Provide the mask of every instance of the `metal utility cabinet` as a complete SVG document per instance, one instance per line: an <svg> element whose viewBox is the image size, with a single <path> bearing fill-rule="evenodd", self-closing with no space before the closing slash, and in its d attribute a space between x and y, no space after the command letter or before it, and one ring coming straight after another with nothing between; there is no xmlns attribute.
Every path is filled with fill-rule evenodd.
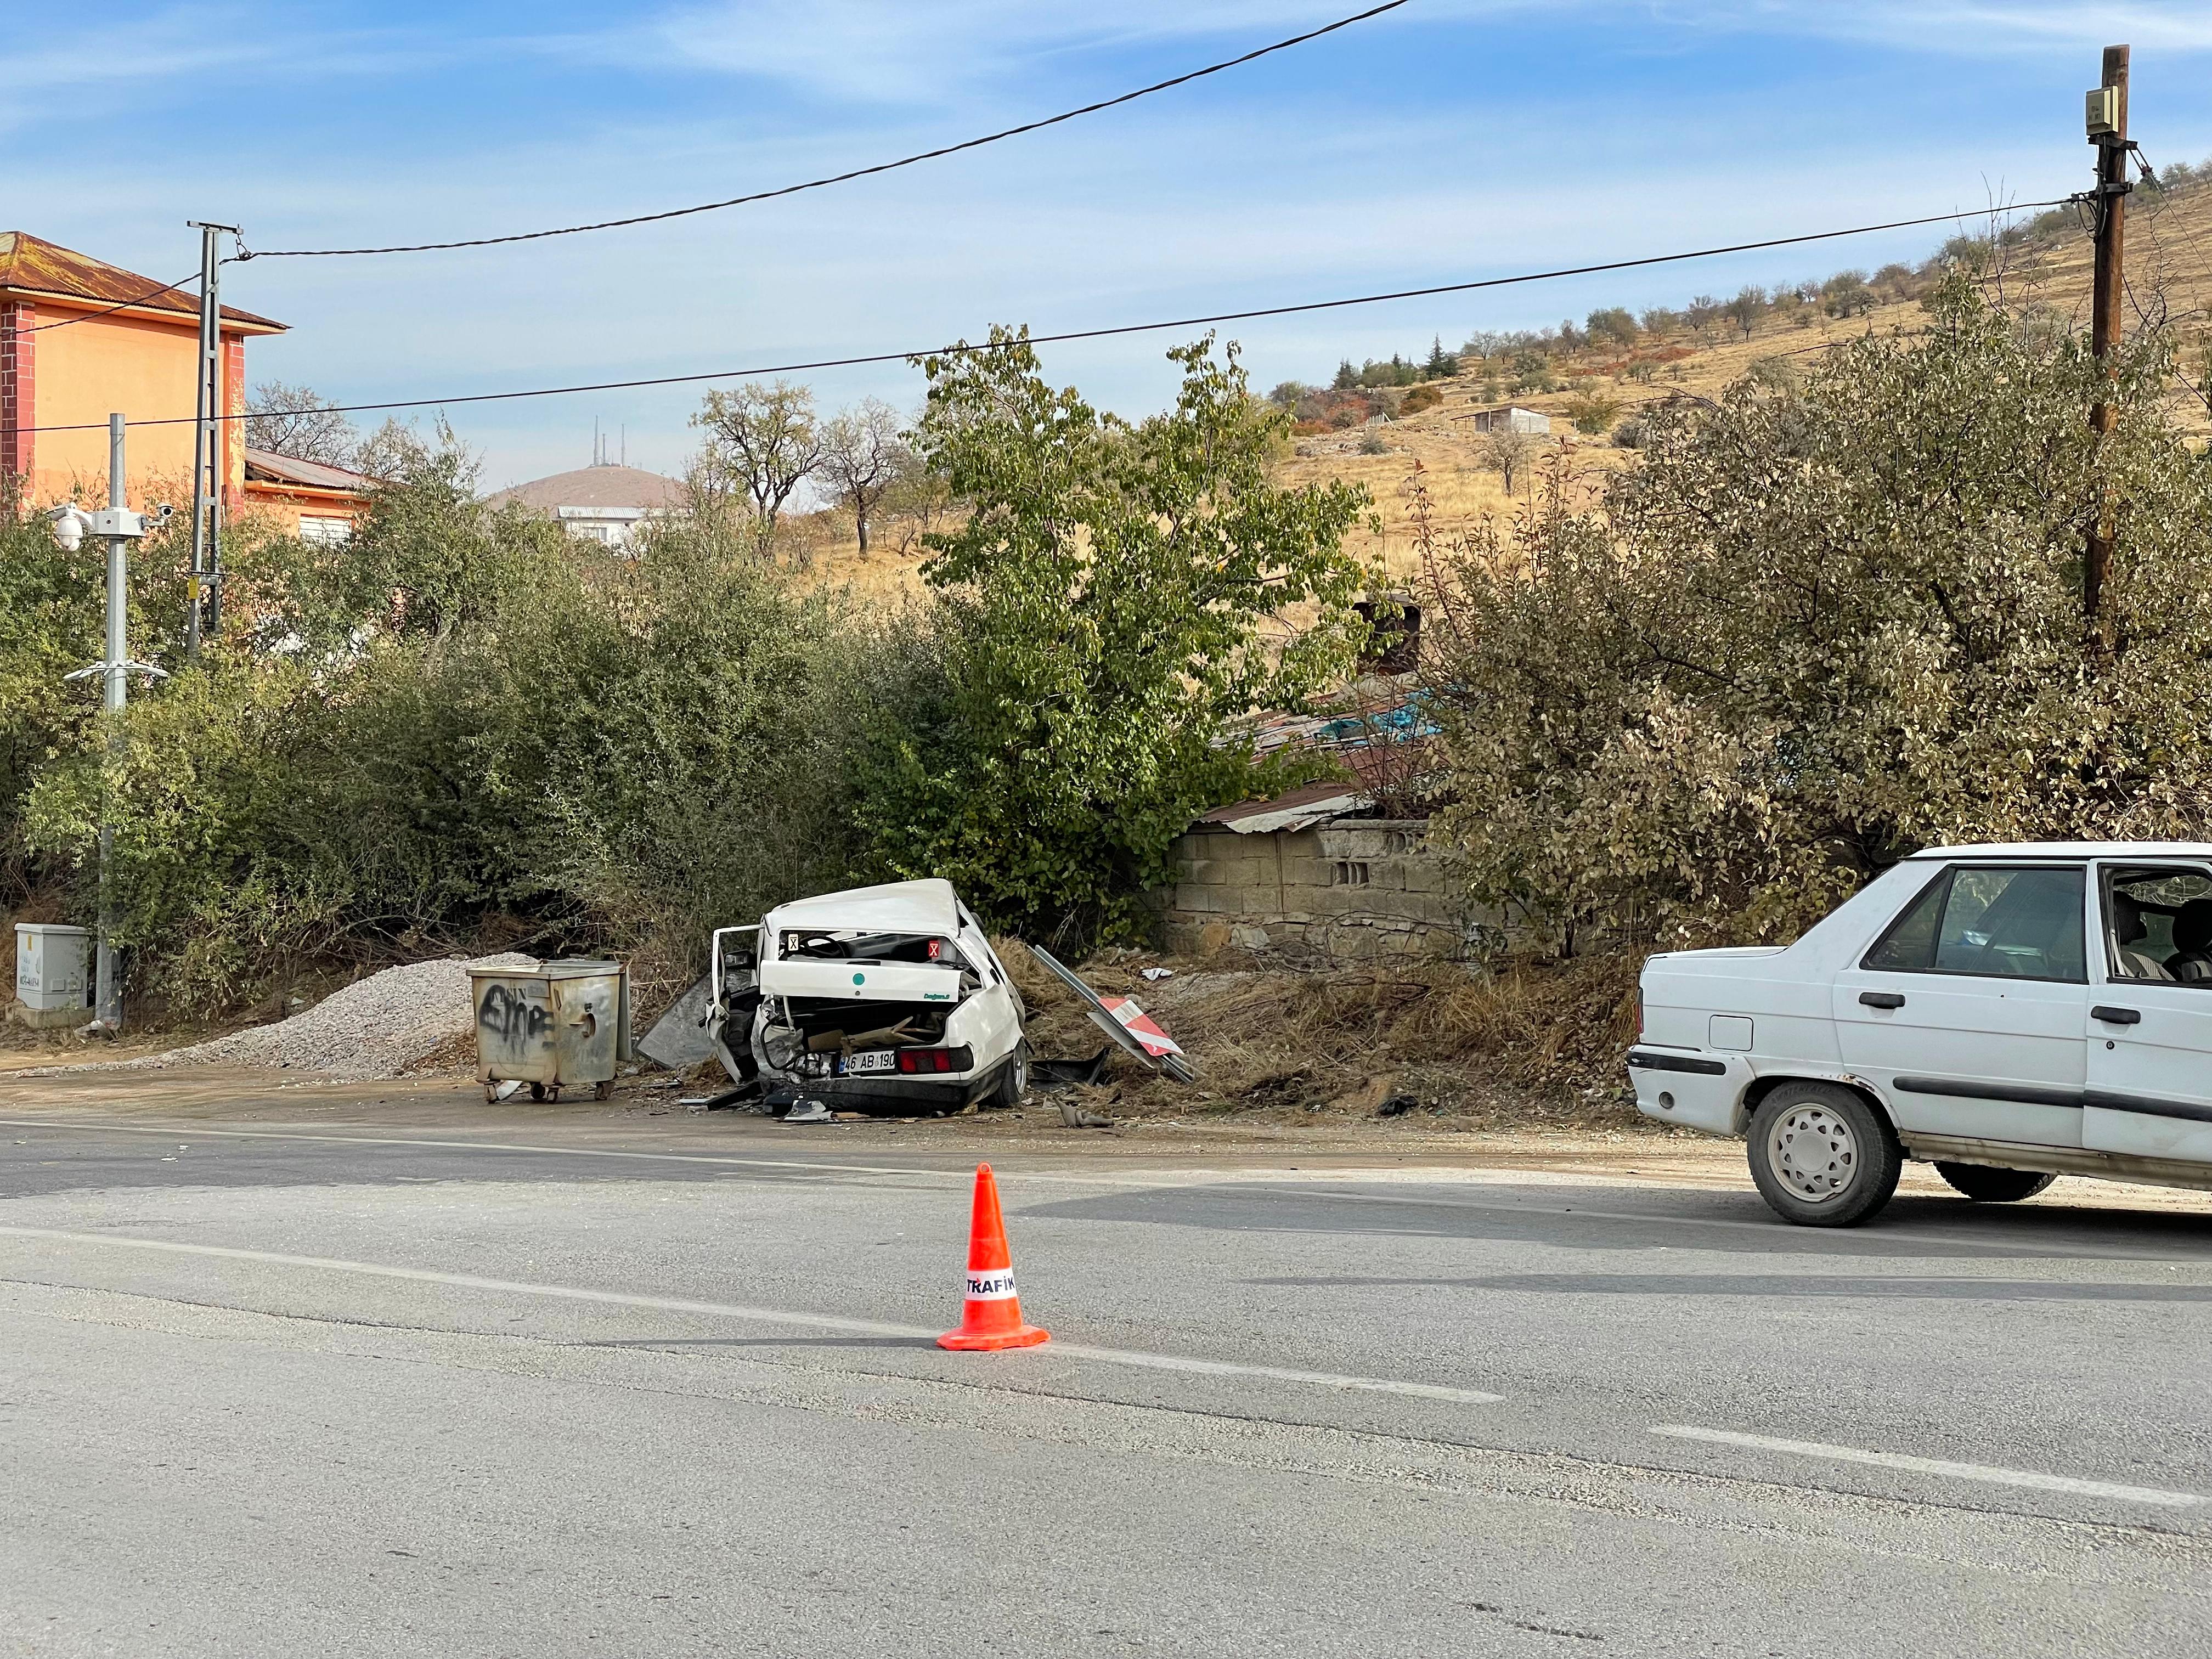
<svg viewBox="0 0 2212 1659"><path fill-rule="evenodd" d="M15 1006L10 1011L14 1018L33 1029L81 1024L89 1015L92 996L91 953L94 939L91 929L57 924L16 923Z"/></svg>
<svg viewBox="0 0 2212 1659"><path fill-rule="evenodd" d="M558 1099L562 1090L592 1085L598 1099L610 1098L618 1063L631 1059L629 989L625 965L608 961L563 960L501 967L471 965L469 969L477 1054L477 1075L491 1100L502 1082L526 1082L534 1100Z"/></svg>

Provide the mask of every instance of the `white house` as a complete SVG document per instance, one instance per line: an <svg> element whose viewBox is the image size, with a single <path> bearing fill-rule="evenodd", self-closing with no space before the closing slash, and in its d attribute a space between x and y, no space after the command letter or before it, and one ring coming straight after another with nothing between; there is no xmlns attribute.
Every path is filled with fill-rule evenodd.
<svg viewBox="0 0 2212 1659"><path fill-rule="evenodd" d="M662 475L613 463L602 463L517 485L490 495L488 503L496 508L513 501L557 520L568 534L614 547L626 546L646 520L682 511L686 501L682 484Z"/></svg>
<svg viewBox="0 0 2212 1659"><path fill-rule="evenodd" d="M1479 433L1508 430L1546 436L1552 431L1550 416L1518 406L1510 406L1477 411L1472 417L1475 431Z"/></svg>

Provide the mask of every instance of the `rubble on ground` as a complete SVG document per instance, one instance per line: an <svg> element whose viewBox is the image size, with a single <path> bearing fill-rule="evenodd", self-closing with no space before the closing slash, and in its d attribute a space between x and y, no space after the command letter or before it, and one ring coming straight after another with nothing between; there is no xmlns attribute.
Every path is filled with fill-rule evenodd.
<svg viewBox="0 0 2212 1659"><path fill-rule="evenodd" d="M468 970L471 966L501 968L530 966L536 958L510 952L475 959L444 958L398 966L366 976L289 1018L180 1048L128 1060L88 1063L50 1070L157 1069L197 1065L289 1069L315 1073L339 1081L368 1081L400 1076L419 1062L471 1034L473 1012Z"/></svg>

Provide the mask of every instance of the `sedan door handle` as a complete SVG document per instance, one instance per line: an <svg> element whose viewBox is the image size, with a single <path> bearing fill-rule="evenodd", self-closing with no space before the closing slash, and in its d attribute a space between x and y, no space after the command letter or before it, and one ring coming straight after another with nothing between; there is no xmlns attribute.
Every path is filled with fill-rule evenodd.
<svg viewBox="0 0 2212 1659"><path fill-rule="evenodd" d="M2136 1010L2108 1006L2097 1006L2091 1010L2093 1018L2111 1024L2130 1025L2139 1024L2142 1018L2140 1012Z"/></svg>
<svg viewBox="0 0 2212 1659"><path fill-rule="evenodd" d="M1858 1000L1863 1005L1877 1009L1895 1010L1905 1006L1905 999L1902 994L1890 992L1866 991L1859 994Z"/></svg>

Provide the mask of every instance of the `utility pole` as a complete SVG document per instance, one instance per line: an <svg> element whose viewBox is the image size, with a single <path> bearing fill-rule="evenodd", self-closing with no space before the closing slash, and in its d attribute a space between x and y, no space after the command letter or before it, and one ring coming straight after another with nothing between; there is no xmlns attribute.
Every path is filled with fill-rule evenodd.
<svg viewBox="0 0 2212 1659"><path fill-rule="evenodd" d="M86 532L106 539L105 647L104 660L64 677L70 680L100 676L112 759L123 743L122 715L126 704L128 675L135 671L160 678L165 671L128 659L128 545L146 532L145 517L126 507L125 418L120 412L110 415L109 507L88 515L68 509L69 525L58 525L70 547ZM121 1024L121 992L112 946L112 825L103 823L98 833L98 918L95 965L95 1021L112 1035Z"/></svg>
<svg viewBox="0 0 2212 1659"><path fill-rule="evenodd" d="M236 234L237 228L202 222L187 222L204 234L199 292L199 324L193 495L185 645L188 659L198 660L203 630L202 591L204 580L210 589L204 629L210 637L219 630L221 599L220 514L224 448L222 416L222 348L220 324L218 237L224 234Z"/></svg>
<svg viewBox="0 0 2212 1659"><path fill-rule="evenodd" d="M2127 139L2130 46L2119 44L2103 51L2101 86L2087 94L2086 125L2089 142L2097 146L2092 349L2100 362L2111 358L2120 346L2125 197L2130 191L2127 162L2132 147ZM2114 646L2116 635L2109 604L2116 545L2115 506L2108 489L2100 501L2097 519L2087 538L2082 589L2085 631L2092 648L2103 653ZM2101 400L2092 406L2088 423L2100 441L2115 428L2118 412L2113 403Z"/></svg>

